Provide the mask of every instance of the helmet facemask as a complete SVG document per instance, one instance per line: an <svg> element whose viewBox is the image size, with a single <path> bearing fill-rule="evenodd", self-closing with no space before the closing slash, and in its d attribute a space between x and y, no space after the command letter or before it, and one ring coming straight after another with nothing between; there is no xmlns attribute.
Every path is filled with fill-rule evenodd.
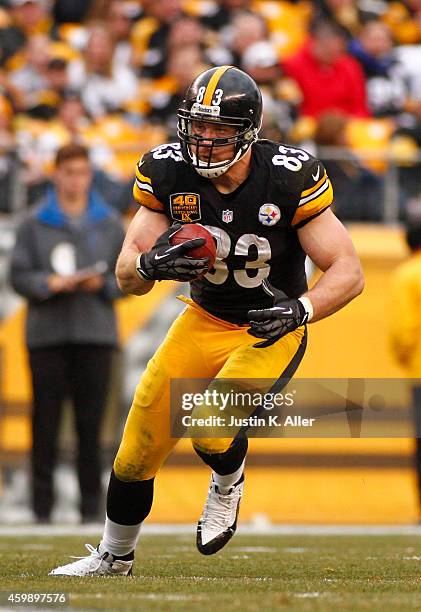
<svg viewBox="0 0 421 612"><path fill-rule="evenodd" d="M245 155L250 147L257 139L258 129L254 127L251 119L225 116L219 116L217 107L208 107L195 103L190 110L180 109L178 115L178 135L181 142L181 146L184 159L193 166L200 176L207 178L216 178L224 173ZM193 133L193 122L197 122L233 128L237 131L233 136L222 138L203 136ZM229 159L215 162L211 161L215 149L231 146L235 147L233 153Z"/></svg>

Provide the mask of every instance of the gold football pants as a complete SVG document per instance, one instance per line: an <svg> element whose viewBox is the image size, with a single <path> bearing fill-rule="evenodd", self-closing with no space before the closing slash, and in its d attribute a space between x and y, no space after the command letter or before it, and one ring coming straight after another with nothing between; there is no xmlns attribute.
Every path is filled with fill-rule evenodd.
<svg viewBox="0 0 421 612"><path fill-rule="evenodd" d="M215 379L214 384L223 379L266 379L291 378L303 356L305 348L306 332L304 327L300 327L265 349L252 347L258 340L247 333L247 327L238 326L214 317L188 299L182 297L188 305L171 326L164 341L149 362L136 389L132 405L126 423L122 440L114 464L115 475L122 481L148 480L155 475L179 439L171 437L170 416L170 379ZM207 454L226 452L233 438L218 437L203 437L192 440L195 447Z"/></svg>

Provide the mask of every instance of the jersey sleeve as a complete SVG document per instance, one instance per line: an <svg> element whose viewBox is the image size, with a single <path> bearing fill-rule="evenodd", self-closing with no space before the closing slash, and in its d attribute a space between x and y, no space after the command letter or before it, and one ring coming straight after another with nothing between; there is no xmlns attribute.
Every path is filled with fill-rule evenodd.
<svg viewBox="0 0 421 612"><path fill-rule="evenodd" d="M136 169L135 181L133 187L133 194L135 201L139 204L156 212L164 213L164 205L156 196L155 191L159 179L150 153L146 153L137 164Z"/></svg>
<svg viewBox="0 0 421 612"><path fill-rule="evenodd" d="M296 229L301 227L320 214L332 204L333 200L333 189L323 164L317 160L312 160L312 164L308 164L304 175L303 188L299 196L299 201L292 220L292 226Z"/></svg>

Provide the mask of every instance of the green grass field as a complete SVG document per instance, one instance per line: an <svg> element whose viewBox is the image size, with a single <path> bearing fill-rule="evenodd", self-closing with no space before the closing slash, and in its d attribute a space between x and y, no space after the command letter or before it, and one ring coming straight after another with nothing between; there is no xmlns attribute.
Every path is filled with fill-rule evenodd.
<svg viewBox="0 0 421 612"><path fill-rule="evenodd" d="M192 535L144 536L138 549L133 578L91 577L87 579L51 577L47 576L49 569L70 561L69 555L83 555L85 541L97 545L97 538L65 537L2 537L0 541L1 560L0 569L1 610L13 610L19 607L5 603L5 593L13 592L28 593L68 593L70 610L92 610L199 611L215 610L219 612L240 610L244 612L271 612L275 610L367 610L384 612L421 609L421 542L416 536L236 536L223 551L211 557L203 557L196 551ZM37 609L29 604L24 609ZM55 608L43 605L43 610Z"/></svg>

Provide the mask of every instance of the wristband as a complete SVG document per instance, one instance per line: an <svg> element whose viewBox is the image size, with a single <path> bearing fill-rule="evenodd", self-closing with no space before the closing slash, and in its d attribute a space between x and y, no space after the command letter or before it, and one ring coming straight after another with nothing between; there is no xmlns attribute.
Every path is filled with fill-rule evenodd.
<svg viewBox="0 0 421 612"><path fill-rule="evenodd" d="M135 269L138 276L141 280L145 281L149 281L151 280L147 274L142 270L141 265L141 255L143 254L139 254L136 258L135 263Z"/></svg>
<svg viewBox="0 0 421 612"><path fill-rule="evenodd" d="M302 304L304 308L308 315L307 322L310 322L313 316L313 306L310 299L305 296L303 296L297 299L302 303Z"/></svg>

